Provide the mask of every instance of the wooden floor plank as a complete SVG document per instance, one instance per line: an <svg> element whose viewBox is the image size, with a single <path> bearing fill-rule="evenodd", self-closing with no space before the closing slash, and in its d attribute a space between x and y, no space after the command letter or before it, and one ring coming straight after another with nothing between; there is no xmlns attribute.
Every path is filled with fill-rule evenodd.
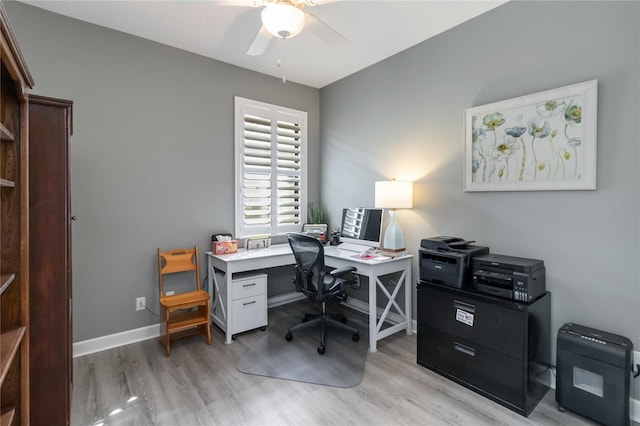
<svg viewBox="0 0 640 426"><path fill-rule="evenodd" d="M224 344L224 334L216 327L212 327L212 343L209 347L201 336L192 336L172 343L171 356L166 358L164 348L154 339L80 357L74 360L74 383L71 421L73 425L178 425L328 425L336 424L369 425L589 425L593 423L571 412L558 412L552 389L527 419L421 366L416 363L416 337L398 333L379 341L377 353L368 353L364 377L360 385L345 389L245 374L236 369L236 361L264 335L260 330L243 333L230 345ZM306 300L269 310L270 320L293 313L300 315L315 308ZM345 310L347 316L363 318L361 314Z"/></svg>

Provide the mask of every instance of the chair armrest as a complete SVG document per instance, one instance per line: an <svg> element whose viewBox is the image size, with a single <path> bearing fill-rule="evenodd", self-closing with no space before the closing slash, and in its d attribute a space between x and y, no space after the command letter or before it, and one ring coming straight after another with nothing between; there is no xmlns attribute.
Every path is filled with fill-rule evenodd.
<svg viewBox="0 0 640 426"><path fill-rule="evenodd" d="M330 273L330 275L334 277L341 277L350 273L356 272L357 268L353 266L344 266L339 268L333 269Z"/></svg>

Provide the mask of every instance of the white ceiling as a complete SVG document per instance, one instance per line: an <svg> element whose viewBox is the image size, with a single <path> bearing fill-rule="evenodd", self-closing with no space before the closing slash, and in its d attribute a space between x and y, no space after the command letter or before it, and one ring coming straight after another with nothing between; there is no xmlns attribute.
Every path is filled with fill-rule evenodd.
<svg viewBox="0 0 640 426"><path fill-rule="evenodd" d="M303 10L314 15L351 41L346 47L336 50L325 43L309 30L303 30L300 35L286 40L272 39L263 56L247 56L246 52L261 26L260 14L262 7L251 7L253 0L170 0L106 1L96 0L68 1L50 0L46 1L20 0L25 3L53 12L151 40L262 73L313 87L320 88L380 61L502 4L506 0L432 1L351 1L319 0L317 6L305 6ZM248 6L231 6L240 3Z"/></svg>

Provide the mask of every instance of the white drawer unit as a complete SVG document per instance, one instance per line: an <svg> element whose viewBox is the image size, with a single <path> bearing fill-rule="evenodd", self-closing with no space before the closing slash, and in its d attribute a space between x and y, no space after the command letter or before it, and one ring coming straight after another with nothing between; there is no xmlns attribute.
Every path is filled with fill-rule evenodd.
<svg viewBox="0 0 640 426"><path fill-rule="evenodd" d="M212 316L214 323L220 327L224 332L230 331L234 340L236 334L258 328L265 329L268 323L267 316L267 274L233 274L230 290L226 288L224 274L217 271L215 275L215 282L216 292L212 310Z"/></svg>
<svg viewBox="0 0 640 426"><path fill-rule="evenodd" d="M249 297L266 294L267 276L266 274L243 276L236 278L238 274L233 278L233 293L232 299L234 301Z"/></svg>

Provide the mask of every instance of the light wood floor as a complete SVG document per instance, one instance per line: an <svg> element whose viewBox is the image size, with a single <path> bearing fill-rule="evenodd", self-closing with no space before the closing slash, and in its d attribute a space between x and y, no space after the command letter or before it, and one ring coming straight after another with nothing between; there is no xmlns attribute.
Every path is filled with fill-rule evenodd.
<svg viewBox="0 0 640 426"><path fill-rule="evenodd" d="M552 389L527 419L421 366L416 363L416 336L399 333L379 341L377 353L368 353L364 378L360 386L344 389L244 374L236 370L236 362L264 333L258 330L240 335L232 344L226 345L221 331L212 326L213 343L209 347L200 335L176 341L172 346L171 357L167 358L161 345L154 339L74 359L74 383L71 421L73 425L251 425L575 425L590 425L594 423L569 412L562 413L557 410ZM288 312L314 311L307 301L303 301L269 310L270 319ZM346 311L350 317L361 314Z"/></svg>

